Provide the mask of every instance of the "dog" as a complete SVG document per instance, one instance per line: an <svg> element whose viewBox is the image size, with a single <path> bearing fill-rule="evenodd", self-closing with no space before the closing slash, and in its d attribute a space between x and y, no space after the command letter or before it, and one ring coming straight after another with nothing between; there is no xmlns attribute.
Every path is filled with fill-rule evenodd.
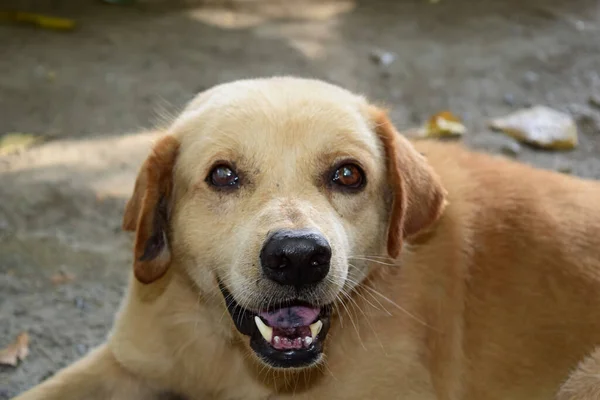
<svg viewBox="0 0 600 400"><path fill-rule="evenodd" d="M482 400L600 399L600 354L592 352L600 342L600 183L538 169L499 157L472 152L458 145L423 140L412 143L397 132L384 111L361 96L321 81L286 76L224 83L199 94L168 127L141 168L124 214L123 229L136 232L131 283L106 343L36 387L19 396L18 400L161 399L170 396L186 399L325 399Z"/></svg>

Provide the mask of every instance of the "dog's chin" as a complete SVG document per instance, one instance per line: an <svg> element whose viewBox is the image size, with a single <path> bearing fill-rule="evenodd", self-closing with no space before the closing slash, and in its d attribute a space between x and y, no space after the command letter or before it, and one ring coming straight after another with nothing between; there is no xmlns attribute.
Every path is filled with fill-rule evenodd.
<svg viewBox="0 0 600 400"><path fill-rule="evenodd" d="M238 331L243 335L249 337L250 348L262 362L270 367L278 369L299 369L311 367L321 362L323 355L324 342L330 326L331 305L317 307L302 301L289 301L258 312L244 308L237 303L232 295L222 282L218 284L224 297L227 308ZM285 321L280 317L283 313L287 317ZM299 316L289 311L294 310Z"/></svg>

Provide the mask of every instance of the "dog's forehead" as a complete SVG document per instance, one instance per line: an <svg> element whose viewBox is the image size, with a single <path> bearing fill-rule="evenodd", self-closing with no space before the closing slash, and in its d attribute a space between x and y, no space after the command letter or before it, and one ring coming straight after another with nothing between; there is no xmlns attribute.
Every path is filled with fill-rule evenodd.
<svg viewBox="0 0 600 400"><path fill-rule="evenodd" d="M204 109L210 109L229 106L245 102L262 101L277 103L284 103L307 99L327 99L334 102L359 105L367 103L364 98L338 86L317 80L288 77L275 77L275 78L240 80L215 86L197 95L186 107L180 119L185 119L193 116Z"/></svg>
<svg viewBox="0 0 600 400"><path fill-rule="evenodd" d="M241 163L251 168L289 176L309 171L327 160L346 158L357 158L372 165L379 164L383 157L383 149L375 133L368 103L361 97L335 86L315 81L291 79L260 81L243 81L214 88L202 94L190 104L171 128L171 133L177 137L180 143L178 165L186 168L176 168L181 178L191 182L206 174L209 166L220 161Z"/></svg>
<svg viewBox="0 0 600 400"><path fill-rule="evenodd" d="M187 107L173 125L172 132L179 137L184 147L188 143L199 140L228 141L247 145L260 139L279 140L304 140L319 145L328 139L357 141L376 152L377 141L373 138L367 103L364 98L339 87L319 81L291 78L272 78L260 80L239 81L215 87L197 96Z"/></svg>

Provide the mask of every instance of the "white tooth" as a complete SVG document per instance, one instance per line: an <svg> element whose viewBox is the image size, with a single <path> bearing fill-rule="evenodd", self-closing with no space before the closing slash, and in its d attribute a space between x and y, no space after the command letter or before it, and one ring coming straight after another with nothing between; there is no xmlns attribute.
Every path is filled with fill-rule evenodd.
<svg viewBox="0 0 600 400"><path fill-rule="evenodd" d="M318 321L310 325L309 327L311 331L312 339L313 339L318 335L322 328L323 324L319 319Z"/></svg>
<svg viewBox="0 0 600 400"><path fill-rule="evenodd" d="M269 343L271 342L273 334L273 328L270 327L265 324L264 323L259 316L255 316L255 323L264 339Z"/></svg>
<svg viewBox="0 0 600 400"><path fill-rule="evenodd" d="M306 346L309 346L312 342L313 341L312 337L308 336L307 335L304 339L304 342Z"/></svg>
<svg viewBox="0 0 600 400"><path fill-rule="evenodd" d="M280 337L279 336L275 336L274 339L273 338L275 344L279 345L281 341Z"/></svg>

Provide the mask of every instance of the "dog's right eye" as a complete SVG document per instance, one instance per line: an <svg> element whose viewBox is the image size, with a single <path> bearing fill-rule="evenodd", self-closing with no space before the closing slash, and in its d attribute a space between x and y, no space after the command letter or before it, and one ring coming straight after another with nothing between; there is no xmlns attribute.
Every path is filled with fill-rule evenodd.
<svg viewBox="0 0 600 400"><path fill-rule="evenodd" d="M221 164L214 167L209 174L207 178L207 183L215 187L220 188L235 188L239 186L239 177L237 173L230 167L226 165Z"/></svg>
<svg viewBox="0 0 600 400"><path fill-rule="evenodd" d="M331 178L331 182L335 184L339 188L345 190L352 191L356 192L363 188L365 183L365 176L363 171L358 165L351 163L347 163L342 165L335 169Z"/></svg>

